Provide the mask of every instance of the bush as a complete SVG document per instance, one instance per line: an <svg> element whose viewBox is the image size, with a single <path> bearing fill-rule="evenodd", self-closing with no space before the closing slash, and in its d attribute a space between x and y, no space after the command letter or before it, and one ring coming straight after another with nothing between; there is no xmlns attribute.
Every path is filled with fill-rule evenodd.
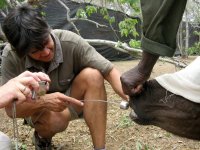
<svg viewBox="0 0 200 150"><path fill-rule="evenodd" d="M187 51L188 55L200 55L200 42L198 42L194 44L195 45L189 48L188 49Z"/></svg>
<svg viewBox="0 0 200 150"><path fill-rule="evenodd" d="M140 50L141 46L141 41L131 39L131 41L129 43L130 47L135 48L139 48Z"/></svg>

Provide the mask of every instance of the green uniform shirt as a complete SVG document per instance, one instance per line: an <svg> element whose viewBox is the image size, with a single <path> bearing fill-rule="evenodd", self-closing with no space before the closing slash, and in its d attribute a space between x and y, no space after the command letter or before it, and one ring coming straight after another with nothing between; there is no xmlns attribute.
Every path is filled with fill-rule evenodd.
<svg viewBox="0 0 200 150"><path fill-rule="evenodd" d="M36 61L27 56L24 58L19 58L15 51L12 50L9 44L4 48L2 57L2 84L6 83L11 78L15 77L26 70L28 70L32 72L36 72L40 71L44 72L48 74L51 80L50 88L48 93L55 92L65 92L70 86L73 80L78 73L84 68L89 67L97 69L101 72L103 76L107 75L111 70L114 66L109 61L102 56L91 46L83 39L79 36L72 32L64 30L53 30L51 35L55 43L55 54L53 59L50 63L48 70L45 70L42 62Z"/></svg>

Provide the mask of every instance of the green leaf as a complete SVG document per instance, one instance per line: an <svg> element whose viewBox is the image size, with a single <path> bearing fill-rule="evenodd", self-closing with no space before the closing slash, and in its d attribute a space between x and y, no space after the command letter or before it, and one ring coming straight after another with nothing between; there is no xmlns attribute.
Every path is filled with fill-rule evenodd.
<svg viewBox="0 0 200 150"><path fill-rule="evenodd" d="M7 5L7 4L6 0L0 0L0 9L2 9L6 7Z"/></svg>
<svg viewBox="0 0 200 150"><path fill-rule="evenodd" d="M81 18L87 18L87 16L85 10L81 8L82 9L78 9L76 13L76 17Z"/></svg>
<svg viewBox="0 0 200 150"><path fill-rule="evenodd" d="M195 42L197 43L193 43L195 44L191 47L187 49L188 56L189 55L193 55L197 56L200 55L200 42Z"/></svg>
<svg viewBox="0 0 200 150"><path fill-rule="evenodd" d="M43 11L40 12L43 17L47 16L45 15L47 14Z"/></svg>
<svg viewBox="0 0 200 150"><path fill-rule="evenodd" d="M115 17L113 16L114 17L109 17L109 23L111 24L115 22Z"/></svg>
<svg viewBox="0 0 200 150"><path fill-rule="evenodd" d="M86 6L86 14L87 12L88 16L91 16L91 14L96 13L97 13L97 7L93 6Z"/></svg>
<svg viewBox="0 0 200 150"><path fill-rule="evenodd" d="M124 36L128 37L126 36L131 35L133 36L136 37L139 35L136 30L135 27L135 25L139 22L135 19L129 18L125 18L124 20L119 23L119 27L121 34L122 38Z"/></svg>
<svg viewBox="0 0 200 150"><path fill-rule="evenodd" d="M134 124L132 120L131 120L129 116L124 116L120 118L119 127L126 128L132 126ZM123 43L119 42L117 43L119 44L118 47L121 47L119 46Z"/></svg>
<svg viewBox="0 0 200 150"><path fill-rule="evenodd" d="M141 48L141 41L139 41L131 39L129 43L130 47L135 48L139 48L137 49Z"/></svg>
<svg viewBox="0 0 200 150"><path fill-rule="evenodd" d="M100 10L100 14L103 16L108 15L108 12L106 8L101 8Z"/></svg>
<svg viewBox="0 0 200 150"><path fill-rule="evenodd" d="M142 150L142 145L138 140L136 143L136 150Z"/></svg>

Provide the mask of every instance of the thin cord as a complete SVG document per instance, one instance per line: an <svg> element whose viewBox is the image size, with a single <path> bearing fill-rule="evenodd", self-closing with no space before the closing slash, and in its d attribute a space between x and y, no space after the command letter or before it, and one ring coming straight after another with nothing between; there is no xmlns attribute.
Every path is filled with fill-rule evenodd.
<svg viewBox="0 0 200 150"><path fill-rule="evenodd" d="M15 149L18 150L18 128L17 124L16 111L16 101L14 101L13 104L12 114L13 118L13 129L14 139L15 145Z"/></svg>
<svg viewBox="0 0 200 150"><path fill-rule="evenodd" d="M170 98L176 94L171 93L173 94L168 95L168 91L166 89L166 92L165 97L164 97L158 101L162 101L163 103L167 103Z"/></svg>
<svg viewBox="0 0 200 150"><path fill-rule="evenodd" d="M86 102L84 101L91 102L101 102L114 104L119 105L119 103L114 101L110 101L100 100L81 100L79 101Z"/></svg>

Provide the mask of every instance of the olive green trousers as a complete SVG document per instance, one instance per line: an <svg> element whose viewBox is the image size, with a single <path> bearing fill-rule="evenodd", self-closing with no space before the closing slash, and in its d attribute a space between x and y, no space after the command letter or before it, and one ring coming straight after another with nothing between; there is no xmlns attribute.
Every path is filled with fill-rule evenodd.
<svg viewBox="0 0 200 150"><path fill-rule="evenodd" d="M188 0L139 0L141 1L141 5L143 20L143 34L141 44L142 42L142 49L147 52L158 55L163 56L167 56L171 57L174 53L176 48L176 37L179 25L183 15L187 1Z"/></svg>

